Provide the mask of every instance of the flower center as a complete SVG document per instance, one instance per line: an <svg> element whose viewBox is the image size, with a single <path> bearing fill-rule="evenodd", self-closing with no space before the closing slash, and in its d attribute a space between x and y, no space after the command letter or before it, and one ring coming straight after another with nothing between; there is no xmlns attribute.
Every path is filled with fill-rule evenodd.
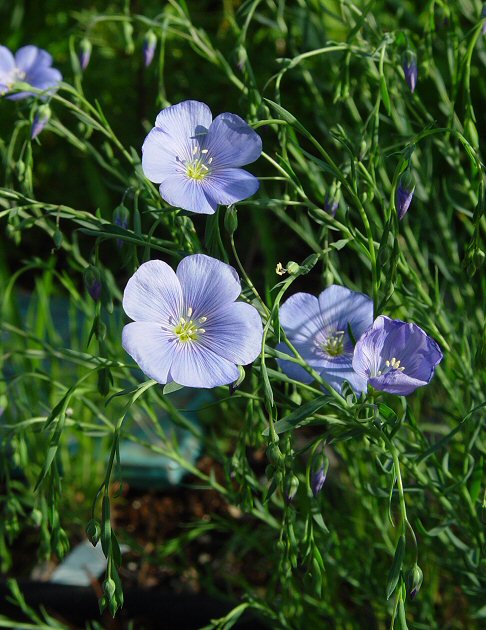
<svg viewBox="0 0 486 630"><path fill-rule="evenodd" d="M193 150L193 156L191 160L185 162L186 175L190 178L197 180L202 180L211 173L211 165L213 158L208 156L208 149L201 149L196 145Z"/></svg>
<svg viewBox="0 0 486 630"><path fill-rule="evenodd" d="M324 341L321 345L322 350L328 355L333 357L340 356L344 351L344 337L345 331L332 331L326 337Z"/></svg>
<svg viewBox="0 0 486 630"><path fill-rule="evenodd" d="M22 81L26 77L26 73L18 68L14 68L2 77L0 77L0 84L4 86L4 88L0 90L0 96L10 91L14 84L18 81Z"/></svg>
<svg viewBox="0 0 486 630"><path fill-rule="evenodd" d="M195 341L199 339L200 335L206 332L204 328L200 328L199 324L203 323L208 319L205 317L200 317L195 321L191 318L193 310L190 306L187 311L186 317L181 316L173 329L173 331L181 342Z"/></svg>
<svg viewBox="0 0 486 630"><path fill-rule="evenodd" d="M391 360L386 360L385 363L385 367L383 370L379 370L377 374L378 376L386 374L393 370L397 370L402 372L406 369L405 368L404 366L400 366L401 361L397 359L393 356Z"/></svg>

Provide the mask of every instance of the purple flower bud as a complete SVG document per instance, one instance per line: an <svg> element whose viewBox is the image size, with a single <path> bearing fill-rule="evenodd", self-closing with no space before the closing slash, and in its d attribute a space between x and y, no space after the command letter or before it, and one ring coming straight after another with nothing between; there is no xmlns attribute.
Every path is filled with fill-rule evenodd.
<svg viewBox="0 0 486 630"><path fill-rule="evenodd" d="M35 139L42 131L46 125L50 118L51 111L48 105L44 104L39 107L35 113L31 128L31 139Z"/></svg>
<svg viewBox="0 0 486 630"><path fill-rule="evenodd" d="M334 218L336 214L339 204L337 198L329 194L326 194L324 204L324 210Z"/></svg>
<svg viewBox="0 0 486 630"><path fill-rule="evenodd" d="M102 290L101 275L98 269L93 266L89 266L84 273L84 278L85 286L89 294L94 301L98 301L100 299Z"/></svg>
<svg viewBox="0 0 486 630"><path fill-rule="evenodd" d="M399 220L402 220L409 208L414 194L415 186L411 184L411 179L409 178L410 183L406 182L406 178L401 178L396 192L396 206Z"/></svg>
<svg viewBox="0 0 486 630"><path fill-rule="evenodd" d="M314 498L320 493L322 489L326 479L329 466L329 461L327 457L324 453L320 453L315 459L313 463L312 469L311 480L311 487Z"/></svg>
<svg viewBox="0 0 486 630"><path fill-rule="evenodd" d="M152 63L157 43L157 39L153 31L149 30L146 34L144 39L143 46L143 50L144 62L146 68Z"/></svg>
<svg viewBox="0 0 486 630"><path fill-rule="evenodd" d="M82 38L84 39L80 42L79 53L79 61L82 71L86 70L87 67L90 61L92 46L91 42L86 38Z"/></svg>
<svg viewBox="0 0 486 630"><path fill-rule="evenodd" d="M482 20L486 18L486 4L484 4L481 12L480 19L482 19ZM482 34L485 35L486 33L486 19L482 27Z"/></svg>
<svg viewBox="0 0 486 630"><path fill-rule="evenodd" d="M127 229L129 222L129 210L125 206L121 205L114 210L113 217L113 223L117 226L123 229ZM123 245L123 239L117 239L116 243L118 248L121 248Z"/></svg>
<svg viewBox="0 0 486 630"><path fill-rule="evenodd" d="M129 211L124 205L120 205L113 211L113 223L117 226L123 229L127 229L129 221Z"/></svg>
<svg viewBox="0 0 486 630"><path fill-rule="evenodd" d="M403 58L403 63L402 65L405 76L406 81L410 89L411 93L413 93L415 89L417 83L418 75L418 70L416 56L412 51L406 51L406 52Z"/></svg>

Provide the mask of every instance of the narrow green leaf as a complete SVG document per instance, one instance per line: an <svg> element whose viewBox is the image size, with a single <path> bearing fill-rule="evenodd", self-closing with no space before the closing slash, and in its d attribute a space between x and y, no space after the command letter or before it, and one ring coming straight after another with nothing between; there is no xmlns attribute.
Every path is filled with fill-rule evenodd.
<svg viewBox="0 0 486 630"><path fill-rule="evenodd" d="M275 425L275 429L278 434L283 433L297 427L306 420L311 418L313 414L321 408L328 402L329 398L328 396L322 396L318 398L298 407L297 409L284 418L278 421ZM269 431L268 427L262 434L268 437Z"/></svg>
<svg viewBox="0 0 486 630"><path fill-rule="evenodd" d="M400 575L404 556L405 548L405 536L401 535L399 539L397 544L393 561L392 565L389 572L386 589L386 599L388 600L394 592L399 580Z"/></svg>

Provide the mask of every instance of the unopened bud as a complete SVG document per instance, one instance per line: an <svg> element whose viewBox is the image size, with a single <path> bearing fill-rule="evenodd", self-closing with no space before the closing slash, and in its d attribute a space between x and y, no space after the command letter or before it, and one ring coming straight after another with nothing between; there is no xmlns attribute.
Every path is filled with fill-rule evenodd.
<svg viewBox="0 0 486 630"><path fill-rule="evenodd" d="M294 275L300 272L300 265L297 263L293 261L289 261L286 266L286 269L289 274Z"/></svg>
<svg viewBox="0 0 486 630"><path fill-rule="evenodd" d="M299 482L298 478L294 475L292 475L287 484L286 491L286 499L287 503L291 503L295 496L297 492L299 486Z"/></svg>
<svg viewBox="0 0 486 630"><path fill-rule="evenodd" d="M486 33L486 3L485 3L482 8L480 19L485 20L482 27L482 34L485 35Z"/></svg>
<svg viewBox="0 0 486 630"><path fill-rule="evenodd" d="M157 43L157 39L155 35L152 30L149 30L144 37L143 48L144 65L147 67L152 63Z"/></svg>
<svg viewBox="0 0 486 630"><path fill-rule="evenodd" d="M93 546L96 546L100 538L101 532L101 527L99 522L95 519L91 519L88 523L86 527L86 534L89 540Z"/></svg>
<svg viewBox="0 0 486 630"><path fill-rule="evenodd" d="M324 485L327 476L327 472L329 467L329 461L327 457L322 453L316 460L314 465L314 469L311 475L311 487L314 498L320 493Z"/></svg>
<svg viewBox="0 0 486 630"><path fill-rule="evenodd" d="M276 467L278 467L282 461L283 457L277 443L272 443L267 447L266 452L267 458L270 463Z"/></svg>
<svg viewBox="0 0 486 630"><path fill-rule="evenodd" d="M417 59L415 54L412 50L407 50L404 54L402 62L402 66L407 84L412 94L414 92L417 82L418 76L418 72Z"/></svg>
<svg viewBox="0 0 486 630"><path fill-rule="evenodd" d="M79 50L79 60L80 66L82 71L87 70L86 69L89 64L92 50L92 46L91 42L87 38L83 38L80 43Z"/></svg>
<svg viewBox="0 0 486 630"><path fill-rule="evenodd" d="M423 580L423 573L418 564L415 564L413 568L408 572L407 577L407 589L410 599L414 599L421 587Z"/></svg>
<svg viewBox="0 0 486 630"><path fill-rule="evenodd" d="M125 229L128 227L129 219L129 211L124 205L120 205L113 211L113 223L119 227Z"/></svg>
<svg viewBox="0 0 486 630"><path fill-rule="evenodd" d="M113 223L117 226L123 229L127 229L128 227L130 214L129 211L125 206L121 204L114 210L113 215ZM121 248L123 245L123 239L117 239L116 242L118 248Z"/></svg>
<svg viewBox="0 0 486 630"><path fill-rule="evenodd" d="M101 275L98 269L91 265L85 270L84 274L84 278L85 286L89 294L94 301L98 301L100 299L102 290Z"/></svg>
<svg viewBox="0 0 486 630"><path fill-rule="evenodd" d="M234 234L238 227L238 222L237 211L234 205L231 205L227 207L224 219L224 226L226 231L230 236Z"/></svg>
<svg viewBox="0 0 486 630"><path fill-rule="evenodd" d="M105 596L108 600L112 599L116 591L116 586L114 580L110 578L104 580L103 585L103 592Z"/></svg>
<svg viewBox="0 0 486 630"><path fill-rule="evenodd" d="M414 194L415 186L408 170L400 179L396 193L396 207L399 220L402 220L409 208Z"/></svg>
<svg viewBox="0 0 486 630"><path fill-rule="evenodd" d="M34 116L31 128L31 139L35 139L42 131L45 127L49 120L51 115L51 111L49 106L46 104L42 104L37 110Z"/></svg>

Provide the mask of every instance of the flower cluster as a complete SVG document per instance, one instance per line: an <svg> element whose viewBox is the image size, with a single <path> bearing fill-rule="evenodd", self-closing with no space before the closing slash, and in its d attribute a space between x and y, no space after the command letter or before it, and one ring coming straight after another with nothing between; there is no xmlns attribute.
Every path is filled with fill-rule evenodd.
<svg viewBox="0 0 486 630"><path fill-rule="evenodd" d="M52 67L52 57L48 52L32 45L22 46L14 55L4 46L0 46L0 96L7 95L12 89L16 82L26 83L39 90L44 90L48 93L58 85L62 79L62 75L57 69ZM19 100L35 95L30 91L22 91L6 96L12 100Z"/></svg>
<svg viewBox="0 0 486 630"><path fill-rule="evenodd" d="M333 285L321 293L318 299L307 293L298 293L288 299L282 306L280 312L280 321L288 340L308 365L320 374L323 379L340 392L346 380L357 394L364 393L369 385L379 390L394 394L407 395L430 382L435 369L443 356L436 342L415 324L380 316L373 323L373 306L370 298L345 288ZM302 366L290 361L279 359L280 366L289 377L309 384L314 379ZM278 350L289 353L288 345L280 343Z"/></svg>
<svg viewBox="0 0 486 630"><path fill-rule="evenodd" d="M241 374L237 366L250 363L259 355L262 341L262 323L256 308L236 300L241 291L240 280L232 267L206 255L192 255L183 259L175 273L166 263L157 260L144 263L127 283L123 300L124 310L134 321L123 328L123 346L147 375L159 382L206 388L236 382ZM280 367L290 378L309 384L317 372L329 386L340 392L346 381L357 395L366 392L369 385L379 390L406 395L429 382L442 355L438 345L419 326L382 316L373 321L373 302L368 296L333 284L316 297L306 293L297 293L285 301L280 309L280 323L286 335L286 341L278 345ZM220 204L231 205L255 193L259 185L258 179L240 167L255 161L262 152L261 138L239 117L227 112L214 118L206 104L196 101L185 101L161 110L142 147L142 165L145 176L160 185L160 195L172 206L203 214L213 214ZM414 189L401 181L397 193L397 210L401 220L410 204Z"/></svg>

